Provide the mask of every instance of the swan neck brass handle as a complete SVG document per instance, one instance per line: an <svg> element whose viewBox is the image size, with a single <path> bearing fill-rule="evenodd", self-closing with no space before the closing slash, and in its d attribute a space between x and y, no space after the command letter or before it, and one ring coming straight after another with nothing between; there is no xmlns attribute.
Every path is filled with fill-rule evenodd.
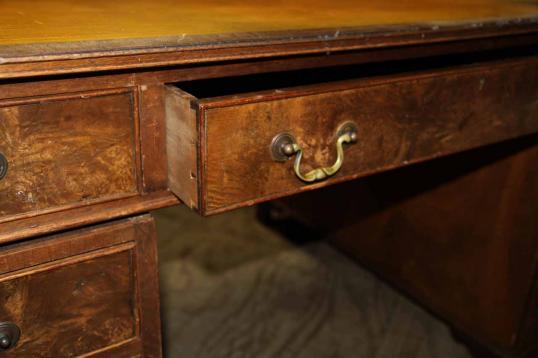
<svg viewBox="0 0 538 358"><path fill-rule="evenodd" d="M337 135L336 143L337 157L336 161L330 166L317 168L303 174L301 171L301 162L304 152L302 148L291 134L287 133L282 133L273 138L271 149L274 161L284 161L290 159L294 154L296 157L293 168L297 177L303 181L309 183L324 180L336 174L341 168L344 161L344 144L351 144L357 141L357 126L352 122L347 122L340 126L336 133Z"/></svg>

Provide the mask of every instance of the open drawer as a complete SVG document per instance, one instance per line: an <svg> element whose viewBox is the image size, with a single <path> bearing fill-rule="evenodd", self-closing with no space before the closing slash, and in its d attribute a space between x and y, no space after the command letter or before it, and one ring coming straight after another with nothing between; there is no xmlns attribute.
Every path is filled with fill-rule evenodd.
<svg viewBox="0 0 538 358"><path fill-rule="evenodd" d="M211 214L307 190L428 159L531 133L538 131L538 59L534 56L510 62L498 62L392 75L366 77L357 79L287 87L221 96L204 97L204 91L186 91L181 85L166 87L167 145L169 168L169 185L172 191L188 205L203 214ZM212 92L218 86L208 80L206 86Z"/></svg>

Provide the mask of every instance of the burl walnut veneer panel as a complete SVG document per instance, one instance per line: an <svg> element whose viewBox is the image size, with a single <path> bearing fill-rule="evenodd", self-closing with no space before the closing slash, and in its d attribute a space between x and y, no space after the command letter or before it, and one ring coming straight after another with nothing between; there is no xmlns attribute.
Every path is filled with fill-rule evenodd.
<svg viewBox="0 0 538 358"><path fill-rule="evenodd" d="M154 222L149 216L144 216L5 247L0 249L0 321L16 323L21 331L21 338L16 346L2 353L2 357L69 357L87 355L99 357L143 355L147 357L160 357L160 329Z"/></svg>
<svg viewBox="0 0 538 358"><path fill-rule="evenodd" d="M0 317L9 317L11 321L17 322L22 331L22 336L19 347L2 354L11 357L59 357L74 356L93 351L135 337L136 329L131 288L133 284L131 261L129 250L29 275L24 275L14 279L0 282L0 291L4 303L0 307Z"/></svg>
<svg viewBox="0 0 538 358"><path fill-rule="evenodd" d="M8 161L8 171L6 176L0 180L0 222L23 216L32 216L49 211L135 195L137 191L135 124L133 98L131 90L111 90L98 92L36 98L8 100L0 101L0 151Z"/></svg>

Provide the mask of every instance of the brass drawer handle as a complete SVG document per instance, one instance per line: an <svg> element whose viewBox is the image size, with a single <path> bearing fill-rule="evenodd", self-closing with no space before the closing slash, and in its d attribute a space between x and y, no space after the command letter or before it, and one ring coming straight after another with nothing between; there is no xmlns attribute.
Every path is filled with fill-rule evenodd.
<svg viewBox="0 0 538 358"><path fill-rule="evenodd" d="M15 324L10 322L0 322L0 352L8 350L14 347L18 343L20 336L20 331L19 327Z"/></svg>
<svg viewBox="0 0 538 358"><path fill-rule="evenodd" d="M301 171L300 166L304 151L291 134L287 133L281 133L274 137L272 142L271 149L274 161L283 161L288 160L291 156L296 155L294 166L294 171L297 177L303 181L309 183L326 179L337 173L340 169L344 161L344 144L350 144L356 142L357 138L357 127L355 123L351 122L347 122L340 126L336 133L337 137L336 144L337 154L337 158L333 165L326 167L322 167L314 169L304 174Z"/></svg>

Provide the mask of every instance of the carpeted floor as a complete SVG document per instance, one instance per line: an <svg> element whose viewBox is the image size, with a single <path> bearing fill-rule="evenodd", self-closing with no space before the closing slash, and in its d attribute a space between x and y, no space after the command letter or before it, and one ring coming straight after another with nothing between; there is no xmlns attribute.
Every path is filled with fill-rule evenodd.
<svg viewBox="0 0 538 358"><path fill-rule="evenodd" d="M465 347L453 339L448 328L442 323L325 243L317 242L297 246L258 222L254 208L243 209L210 218L201 218L184 207L176 207L154 212L158 226L162 307L165 353L166 357L208 358L261 357L349 358L438 357L463 358L471 357Z"/></svg>

